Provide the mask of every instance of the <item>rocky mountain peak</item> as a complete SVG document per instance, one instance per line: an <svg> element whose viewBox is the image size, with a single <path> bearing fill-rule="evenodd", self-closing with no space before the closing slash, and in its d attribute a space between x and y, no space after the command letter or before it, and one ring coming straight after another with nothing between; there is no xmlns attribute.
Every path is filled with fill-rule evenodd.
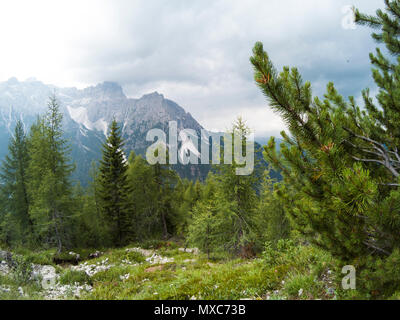
<svg viewBox="0 0 400 320"><path fill-rule="evenodd" d="M12 77L8 79L7 82L7 83L12 85L13 84L18 84L19 82L17 78L16 77Z"/></svg>
<svg viewBox="0 0 400 320"><path fill-rule="evenodd" d="M199 131L203 128L194 118L175 102L166 98L157 91L144 95L138 99L131 99L125 95L121 86L117 82L107 81L84 89L70 88L61 88L43 83L35 79L20 81L13 77L7 81L0 82L0 146L0 160L6 155L9 136L11 136L17 121L22 120L26 130L37 119L37 115L42 114L46 111L49 96L54 92L59 100L61 109L64 114L64 133L66 137L72 144L72 157L78 163L75 178L86 177L91 161L101 159L101 147L108 132L109 124L115 118L122 128L122 134L125 141L125 150L128 155L132 151L138 154L145 154L147 148L151 143L146 140L148 131L155 128L168 130L169 121L176 121L179 130L185 128ZM184 175L188 177L193 177L190 168L181 168L181 173L188 171ZM87 182L82 180L83 185Z"/></svg>
<svg viewBox="0 0 400 320"><path fill-rule="evenodd" d="M82 94L86 97L95 98L101 100L125 99L126 99L126 95L124 93L122 88L118 83L109 81L105 81L105 82L84 89Z"/></svg>
<svg viewBox="0 0 400 320"><path fill-rule="evenodd" d="M164 99L164 98L163 94L161 94L156 91L153 92L148 94L144 94L141 99Z"/></svg>

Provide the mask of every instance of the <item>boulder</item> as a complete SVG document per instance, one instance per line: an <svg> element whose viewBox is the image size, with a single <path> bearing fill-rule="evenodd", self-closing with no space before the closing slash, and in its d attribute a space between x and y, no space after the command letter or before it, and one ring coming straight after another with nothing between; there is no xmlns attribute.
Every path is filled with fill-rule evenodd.
<svg viewBox="0 0 400 320"><path fill-rule="evenodd" d="M56 286L58 276L54 267L49 265L33 265L32 268L32 274L31 278L35 280L40 280L41 284L44 289L48 289Z"/></svg>
<svg viewBox="0 0 400 320"><path fill-rule="evenodd" d="M12 255L13 254L7 251L1 250L0 251L0 261L4 261L11 267L13 263Z"/></svg>

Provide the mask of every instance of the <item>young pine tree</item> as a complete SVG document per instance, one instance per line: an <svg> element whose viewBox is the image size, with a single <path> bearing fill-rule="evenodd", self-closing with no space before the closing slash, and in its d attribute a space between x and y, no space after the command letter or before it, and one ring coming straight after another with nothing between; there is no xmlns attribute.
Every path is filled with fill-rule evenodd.
<svg viewBox="0 0 400 320"><path fill-rule="evenodd" d="M191 223L188 230L188 239L190 243L197 245L212 252L222 252L234 255L239 255L246 257L253 255L257 240L261 238L257 234L256 218L257 198L257 189L260 183L261 175L257 174L257 170L248 175L237 175L236 168L243 166L232 159L232 164L222 164L215 167L216 174L209 174L202 191L201 198L193 205ZM233 125L231 135L236 134L242 138L242 150L246 150L245 145L249 135L249 130L242 119L239 118ZM206 223L211 234L207 234L204 223Z"/></svg>
<svg viewBox="0 0 400 320"><path fill-rule="evenodd" d="M376 54L370 56L373 67L373 77L379 89L375 102L369 95L369 90L363 91L365 110L357 106L354 98L350 97L348 101L338 94L332 83L328 84L324 101L312 97L311 84L303 81L297 69L284 68L283 72L278 74L260 42L255 45L251 59L255 72L255 81L268 100L270 107L282 116L291 134L282 133L285 142L281 146L280 154L276 151L274 138L270 140L269 145L265 148L267 160L281 171L291 200L286 208L292 225L311 242L327 250L346 264L353 264L360 275L357 279L357 289L378 292L383 296L390 295L400 284L400 278L393 268L400 260L400 236L398 231L400 227L399 187L400 159L398 151L400 132L399 104L400 90L400 48L398 39L400 32L400 5L398 1L385 0L386 12L378 9L376 17L361 14L356 10L356 22L370 26L378 30L372 36L379 43L383 43L393 58L386 58L378 48Z"/></svg>
<svg viewBox="0 0 400 320"><path fill-rule="evenodd" d="M129 241L130 231L129 205L128 196L129 191L126 172L128 167L123 150L123 141L121 137L120 129L115 119L111 122L110 132L104 144L103 143L102 158L99 169L100 171L100 183L99 194L106 221L108 221L112 239L115 245L120 246Z"/></svg>
<svg viewBox="0 0 400 320"><path fill-rule="evenodd" d="M231 165L227 164L220 165L216 168L218 174L216 177L219 182L219 186L222 196L231 204L230 217L232 221L232 227L225 231L230 233L230 241L226 245L233 254L240 254L246 256L254 245L256 237L254 233L255 229L253 224L256 205L257 203L257 195L256 191L261 183L261 176L257 171L259 166L256 166L254 171L247 175L238 175L235 169L245 166L236 162L233 157ZM233 123L231 132L232 136L236 135L240 137L241 141L241 154L246 148L246 144L250 134L250 130L243 119L240 117ZM234 150L233 144L231 149Z"/></svg>
<svg viewBox="0 0 400 320"><path fill-rule="evenodd" d="M222 191L220 183L216 179L216 175L209 173L205 183L203 195L194 205L190 213L191 217L187 230L187 235L186 240L187 244L197 247L207 254L208 258L213 257L224 256L228 253L232 253L231 249L232 235L232 228L235 224L235 215L232 210L232 206L227 200Z"/></svg>

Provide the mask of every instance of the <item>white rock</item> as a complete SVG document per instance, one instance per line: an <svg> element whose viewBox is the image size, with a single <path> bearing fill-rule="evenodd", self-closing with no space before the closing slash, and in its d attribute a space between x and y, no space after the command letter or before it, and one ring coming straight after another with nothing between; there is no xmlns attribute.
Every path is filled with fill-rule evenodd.
<svg viewBox="0 0 400 320"><path fill-rule="evenodd" d="M301 289L303 288L299 289L298 294L298 296L301 296L303 293L303 289Z"/></svg>
<svg viewBox="0 0 400 320"><path fill-rule="evenodd" d="M10 271L10 269L8 265L5 261L1 261L0 266L0 274L7 275Z"/></svg>
<svg viewBox="0 0 400 320"><path fill-rule="evenodd" d="M32 264L32 272L31 279L36 280L42 279L41 280L41 284L44 289L48 289L55 286L57 281L58 276L54 267L49 265L38 265Z"/></svg>
<svg viewBox="0 0 400 320"><path fill-rule="evenodd" d="M187 259L182 262L186 263L192 263L196 262L196 259Z"/></svg>
<svg viewBox="0 0 400 320"><path fill-rule="evenodd" d="M182 252L186 252L196 254L194 255L198 255L200 251L199 250L198 248L179 248L178 250Z"/></svg>

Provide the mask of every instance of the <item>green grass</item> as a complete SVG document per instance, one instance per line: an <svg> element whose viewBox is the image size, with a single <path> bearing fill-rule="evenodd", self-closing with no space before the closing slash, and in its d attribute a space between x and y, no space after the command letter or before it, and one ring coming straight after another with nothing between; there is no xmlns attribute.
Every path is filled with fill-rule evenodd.
<svg viewBox="0 0 400 320"><path fill-rule="evenodd" d="M83 299L132 299L136 300L173 299L249 299L330 299L351 297L349 293L339 292L339 281L335 280L339 270L334 260L327 254L310 246L301 246L288 242L279 243L277 248L268 247L262 257L250 260L237 259L208 261L205 254L196 255L178 250L179 244L155 241L140 247L155 250L158 255L173 258L173 262L162 265L151 265L142 254L135 252L128 252L126 248L139 247L138 243L124 248L103 250L104 254L99 258L87 260L88 264L102 264L106 259L111 268L89 277L82 271L71 270L71 266L58 267L60 284L89 284L93 287L92 291L79 297ZM0 293L0 298L20 298L17 285L11 277L1 277L0 284L4 283L16 289L9 293ZM51 262L52 250L40 252L29 252L25 254L36 261ZM41 299L42 293L36 284L26 284L26 292L34 298Z"/></svg>
<svg viewBox="0 0 400 320"><path fill-rule="evenodd" d="M18 283L11 277L0 275L0 300L32 300L43 299L40 286L35 282L29 282L22 285ZM21 296L21 288L23 293Z"/></svg>
<svg viewBox="0 0 400 320"><path fill-rule="evenodd" d="M61 273L59 280L59 283L63 285L72 285L76 284L76 283L80 285L87 284L91 284L92 282L91 278L83 271L67 269Z"/></svg>

